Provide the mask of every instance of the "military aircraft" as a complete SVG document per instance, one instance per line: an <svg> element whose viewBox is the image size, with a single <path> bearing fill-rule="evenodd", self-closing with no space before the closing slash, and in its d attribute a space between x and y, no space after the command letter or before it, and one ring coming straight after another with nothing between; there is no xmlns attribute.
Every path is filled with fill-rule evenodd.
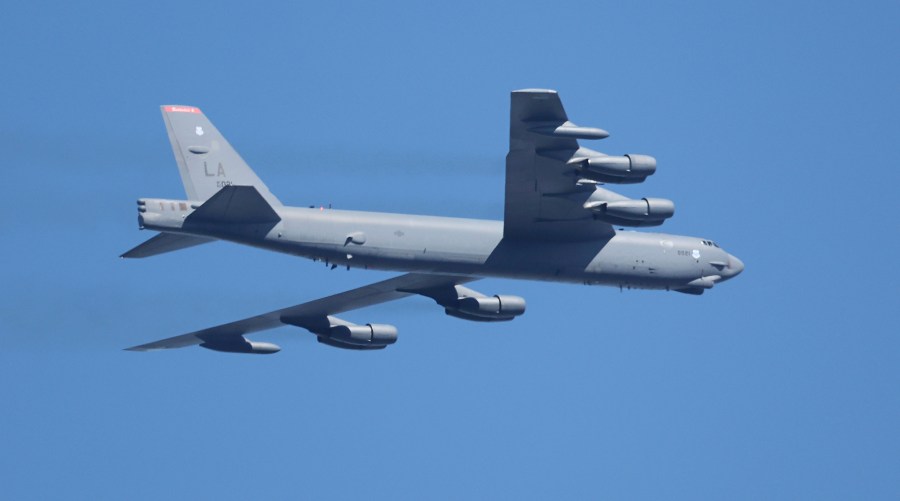
<svg viewBox="0 0 900 501"><path fill-rule="evenodd" d="M510 147L506 160L505 220L498 221L283 206L199 109L191 106L168 105L160 107L188 199L138 199L139 228L161 232L124 254L122 258L142 258L218 240L224 240L323 261L328 265L407 272L400 276L316 300L127 349L145 351L198 345L215 351L266 354L281 350L272 343L246 340L248 334L286 325L300 327L316 335L318 342L342 349L379 350L397 341L396 327L378 323L355 324L334 316L347 311L415 295L431 298L449 315L471 321L509 321L525 313L525 299L512 295L485 295L463 285L487 276L614 286L622 288L659 289L698 295L743 271L744 264L713 241L695 237L628 231L616 227L656 227L675 214L672 201L656 198L630 199L606 189L602 185L640 183L657 170L654 157L635 154L611 156L580 146L577 141L607 138L607 131L570 122L556 90L528 89L511 92Z"/></svg>

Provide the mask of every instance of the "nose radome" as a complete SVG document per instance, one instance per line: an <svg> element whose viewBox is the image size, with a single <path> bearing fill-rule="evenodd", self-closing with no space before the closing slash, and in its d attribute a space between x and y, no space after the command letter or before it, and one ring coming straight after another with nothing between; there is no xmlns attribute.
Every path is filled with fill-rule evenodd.
<svg viewBox="0 0 900 501"><path fill-rule="evenodd" d="M741 273L744 269L744 263L734 255L729 254L729 268L732 277L737 275Z"/></svg>

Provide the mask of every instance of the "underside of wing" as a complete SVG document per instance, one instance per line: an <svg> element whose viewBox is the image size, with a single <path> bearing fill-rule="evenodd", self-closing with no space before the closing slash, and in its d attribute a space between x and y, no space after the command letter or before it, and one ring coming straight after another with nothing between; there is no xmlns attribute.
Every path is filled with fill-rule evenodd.
<svg viewBox="0 0 900 501"><path fill-rule="evenodd" d="M578 179L573 168L565 163L579 149L577 137L603 138L607 134L600 129L580 128L569 121L558 94L554 91L532 89L511 92L510 147L506 162L506 191L504 225L504 236L510 238L578 240L596 238L611 234L613 230L609 224L594 220L591 213L583 208L582 204L594 190L594 186L577 184Z"/></svg>
<svg viewBox="0 0 900 501"><path fill-rule="evenodd" d="M506 183L504 225L504 237L514 239L565 240L588 240L608 238L614 234L613 224L627 226L656 226L674 213L674 206L668 200L656 199L632 200L598 186L604 183L630 184L641 182L656 170L655 159L644 155L611 156L579 146L577 139L603 139L609 135L605 130L589 127L582 127L570 122L556 90L529 89L511 92L510 147L506 163Z"/></svg>
<svg viewBox="0 0 900 501"><path fill-rule="evenodd" d="M453 296L460 284L475 281L477 277L410 273L320 299L197 331L129 348L130 351L147 351L176 348L197 345L218 351L246 353L275 353L279 348L269 343L252 342L245 339L245 335L286 325L302 327L318 335L321 342L335 346L353 349L374 349L383 348L396 340L396 330L393 326L382 324L357 325L337 318L336 314L403 298L413 294L421 294L435 299ZM484 296L466 289L471 295Z"/></svg>

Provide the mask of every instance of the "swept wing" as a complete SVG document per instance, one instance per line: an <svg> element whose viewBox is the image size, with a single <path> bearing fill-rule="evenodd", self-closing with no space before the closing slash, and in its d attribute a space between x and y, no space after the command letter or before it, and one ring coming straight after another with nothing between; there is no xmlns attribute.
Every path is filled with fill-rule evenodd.
<svg viewBox="0 0 900 501"><path fill-rule="evenodd" d="M601 129L577 126L570 122L556 91L535 89L512 91L510 117L510 148L506 161L506 179L504 236L514 238L568 240L601 238L613 233L612 225L594 219L591 212L582 206L596 188L591 184L578 184L577 170L566 162L580 149L577 139L601 139L609 135Z"/></svg>
<svg viewBox="0 0 900 501"><path fill-rule="evenodd" d="M504 222L504 237L515 239L566 241L607 239L615 233L612 224L626 226L658 226L674 214L674 205L670 200L651 198L634 200L600 187L603 183L630 184L642 182L656 171L656 160L645 155L610 156L579 145L578 139L603 139L609 134L601 129L579 126L569 121L557 92L552 90L526 89L511 93L510 146L506 164L506 191Z"/></svg>
<svg viewBox="0 0 900 501"><path fill-rule="evenodd" d="M146 351L176 348L198 345L223 351L250 351L251 344L242 336L286 325L300 326L316 333L338 326L361 327L332 316L340 313L403 298L413 294L422 294L429 291L453 288L460 284L479 280L475 277L410 273L323 298L236 321L129 348L130 351ZM229 349L247 347L249 350Z"/></svg>

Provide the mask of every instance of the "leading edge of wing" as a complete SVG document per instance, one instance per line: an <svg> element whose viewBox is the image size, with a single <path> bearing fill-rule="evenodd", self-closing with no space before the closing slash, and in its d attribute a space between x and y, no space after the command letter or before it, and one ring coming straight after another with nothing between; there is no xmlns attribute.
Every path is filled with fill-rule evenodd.
<svg viewBox="0 0 900 501"><path fill-rule="evenodd" d="M323 318L327 316L399 299L414 294L402 291L424 290L445 285L454 285L476 281L478 277L448 275L435 275L416 273L409 273L323 298L277 310L236 321L149 343L127 348L126 351L150 351L185 347L215 340L223 340L287 325L281 319L289 317Z"/></svg>

